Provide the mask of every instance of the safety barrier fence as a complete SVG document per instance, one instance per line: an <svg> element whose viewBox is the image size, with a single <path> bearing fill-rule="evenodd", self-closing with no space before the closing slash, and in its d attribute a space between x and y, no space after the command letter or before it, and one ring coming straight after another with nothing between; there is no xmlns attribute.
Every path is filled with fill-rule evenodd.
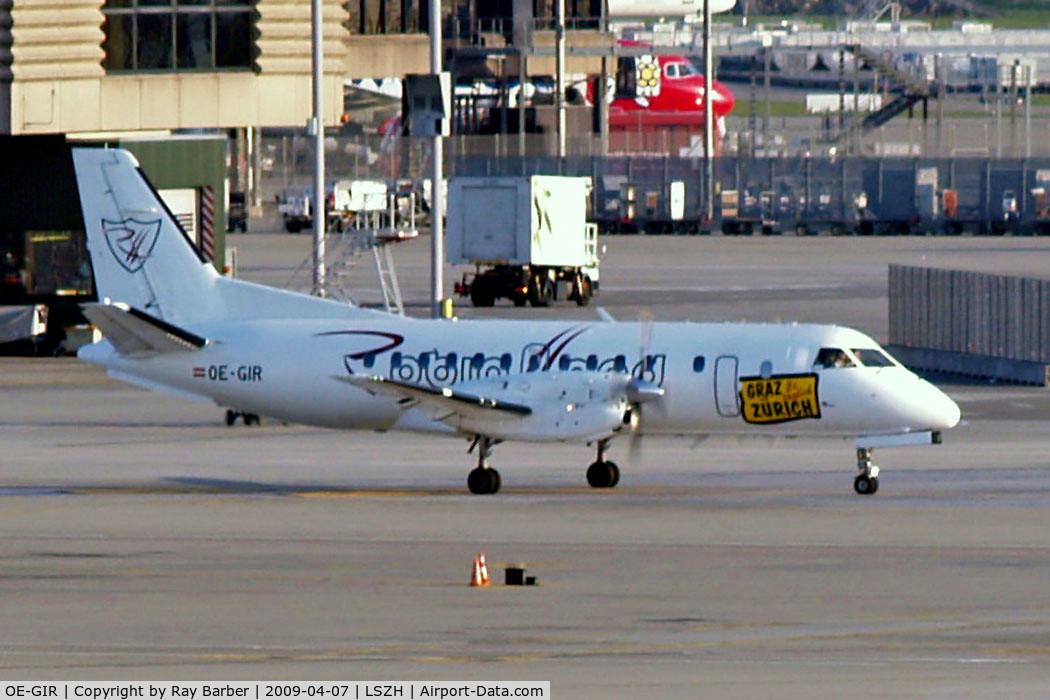
<svg viewBox="0 0 1050 700"><path fill-rule="evenodd" d="M1043 279L899 265L889 265L889 343L893 351L906 363L920 368L1045 385L1047 366L1050 362L1050 279Z"/></svg>
<svg viewBox="0 0 1050 700"><path fill-rule="evenodd" d="M783 233L961 234L1050 234L1050 157L1010 158L969 154L957 157L887 156L794 156L748 157L726 154L714 163L715 228L727 220L743 220L743 231ZM468 147L476 137L451 137L445 151L446 176L510 176L552 174L590 177L594 186L590 214L593 220L611 222L605 231L700 232L706 189L702 158L658 154L572 155L562 158L546 155L520 156L513 153L511 137L485 138L492 151ZM421 187L429 172L429 152L421 141L404 139L394 144L366 137L333 140L326 157L330 179L382 179L401 188ZM310 147L301 138L264 139L263 198L270 201L281 192L309 186Z"/></svg>

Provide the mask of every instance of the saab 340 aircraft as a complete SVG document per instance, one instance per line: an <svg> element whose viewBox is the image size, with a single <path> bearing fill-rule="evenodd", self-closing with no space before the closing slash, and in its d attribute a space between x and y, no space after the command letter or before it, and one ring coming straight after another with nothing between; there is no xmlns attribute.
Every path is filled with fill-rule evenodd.
<svg viewBox="0 0 1050 700"><path fill-rule="evenodd" d="M103 341L81 348L79 358L106 368L110 376L135 385L297 423L345 429L404 430L468 438L478 460L467 481L471 493L492 494L500 489L500 474L488 464L493 446L506 440L595 444L598 456L586 471L587 482L596 489L616 486L621 472L605 455L612 439L619 435L730 435L852 437L860 472L853 483L857 494L876 493L879 470L871 461L873 447L938 443L941 431L955 426L961 415L956 404L935 387L903 367L869 337L852 329L828 325L756 323L635 323L600 321L435 320L407 318L221 276L199 253L161 201L131 154L123 150L82 147L71 149L100 303L87 305L83 312L105 334Z"/></svg>

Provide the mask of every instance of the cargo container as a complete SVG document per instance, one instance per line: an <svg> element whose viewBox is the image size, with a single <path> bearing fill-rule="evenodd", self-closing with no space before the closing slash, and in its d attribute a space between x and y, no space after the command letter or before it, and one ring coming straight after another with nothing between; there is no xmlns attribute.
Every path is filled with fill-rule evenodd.
<svg viewBox="0 0 1050 700"><path fill-rule="evenodd" d="M555 299L575 300L578 305L586 305L599 287L597 227L586 220L589 178L535 175L525 177L460 177L449 180L446 255L448 263L474 265L474 272L465 274L455 288L460 295L469 296L475 306L491 306L497 299L508 298L516 305L546 306Z"/></svg>

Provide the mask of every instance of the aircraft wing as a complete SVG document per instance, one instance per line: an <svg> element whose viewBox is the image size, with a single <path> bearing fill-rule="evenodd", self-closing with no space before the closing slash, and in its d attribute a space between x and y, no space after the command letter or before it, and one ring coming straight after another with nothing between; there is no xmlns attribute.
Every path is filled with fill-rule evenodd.
<svg viewBox="0 0 1050 700"><path fill-rule="evenodd" d="M83 313L104 335L120 354L139 357L174 352L184 352L198 350L208 343L206 339L122 303L93 303L82 305Z"/></svg>
<svg viewBox="0 0 1050 700"><path fill-rule="evenodd" d="M484 435L493 439L518 439L532 441L558 440L563 441L605 439L624 427L630 405L659 400L664 389L631 378L625 373L580 372L538 372L519 375L506 375L469 381L457 386L438 388L405 383L399 380L375 376L344 376L338 377L375 395L391 398L403 409L415 408L432 420L442 422L465 434Z"/></svg>
<svg viewBox="0 0 1050 700"><path fill-rule="evenodd" d="M439 388L424 387L378 376L355 376L338 377L342 380L346 381L375 395L382 395L396 399L403 408L417 407L432 419L442 421L455 417L470 419L492 419L499 415L523 417L531 415L534 411L530 406L448 388Z"/></svg>

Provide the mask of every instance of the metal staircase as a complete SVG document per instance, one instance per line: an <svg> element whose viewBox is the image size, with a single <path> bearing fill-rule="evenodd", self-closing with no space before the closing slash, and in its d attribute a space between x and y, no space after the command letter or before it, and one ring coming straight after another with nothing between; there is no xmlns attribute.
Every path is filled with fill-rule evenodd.
<svg viewBox="0 0 1050 700"><path fill-rule="evenodd" d="M392 244L418 237L415 219L414 196L408 196L407 216L400 215L398 195L390 194L388 198L389 205L386 210L362 213L353 219L344 231L327 234L326 277L326 295L331 298L343 300L354 305L358 303L351 292L351 281L360 282L354 274L362 256L371 252L376 269L379 286L387 312L404 315L404 304L392 252ZM293 274L293 279L287 286L295 288L294 280L310 265L312 258L306 258Z"/></svg>
<svg viewBox="0 0 1050 700"><path fill-rule="evenodd" d="M374 245L372 249L380 285L386 308L389 312L404 316L404 305L393 259L391 246L387 244Z"/></svg>
<svg viewBox="0 0 1050 700"><path fill-rule="evenodd" d="M923 99L926 96L910 93L906 93L899 95L878 110L865 116L861 121L861 129L865 132L878 127L886 123L896 116L904 112Z"/></svg>
<svg viewBox="0 0 1050 700"><path fill-rule="evenodd" d="M895 117L909 109L919 102L937 94L936 84L932 84L926 77L902 68L878 54L858 44L847 44L842 47L854 56L858 66L863 62L880 74L892 80L896 85L891 91L897 95L893 99L876 111L862 115L858 113L854 115L853 122L840 130L835 136L834 141L842 141L852 132L856 130L863 134L888 122Z"/></svg>

